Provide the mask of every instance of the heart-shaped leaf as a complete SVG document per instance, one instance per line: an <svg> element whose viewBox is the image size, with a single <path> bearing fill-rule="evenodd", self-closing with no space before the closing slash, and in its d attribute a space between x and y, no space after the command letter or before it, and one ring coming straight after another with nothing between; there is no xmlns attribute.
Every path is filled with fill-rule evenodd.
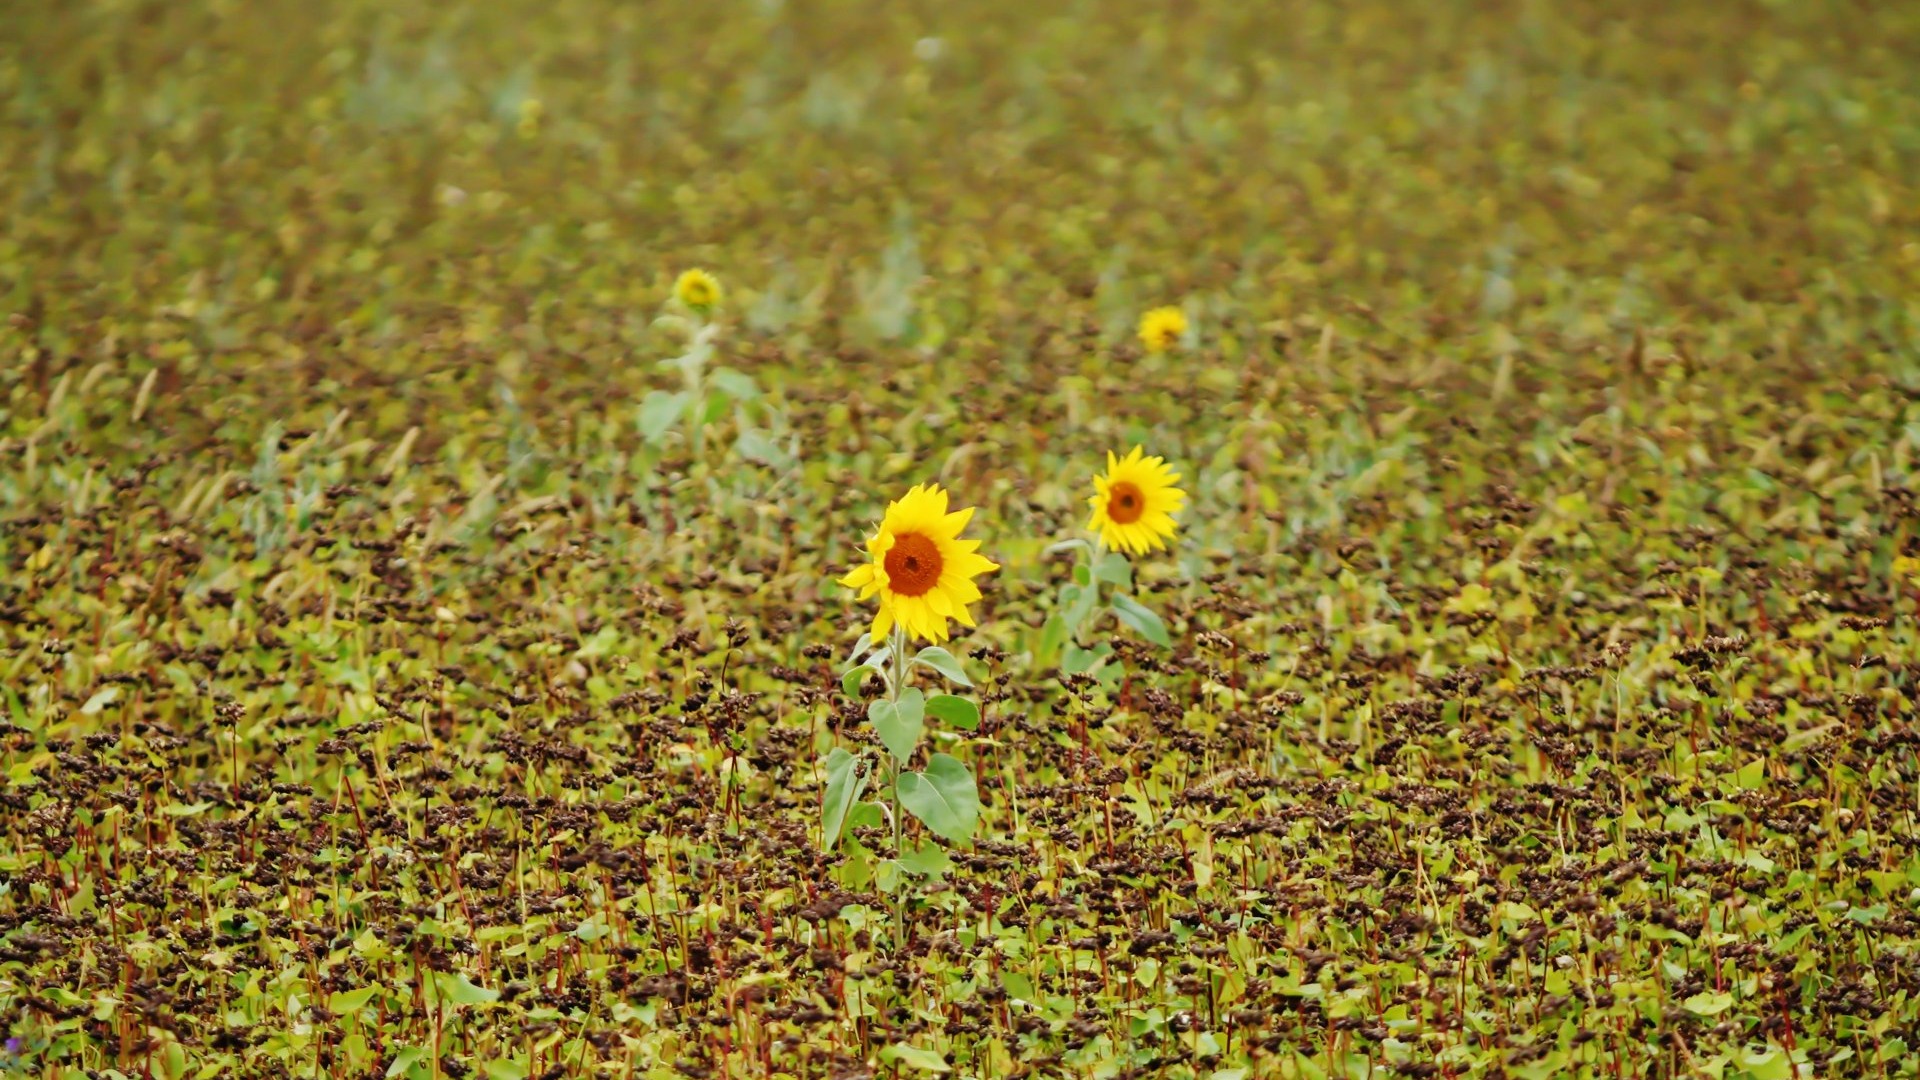
<svg viewBox="0 0 1920 1080"><path fill-rule="evenodd" d="M899 797L901 805L938 835L953 842L970 839L978 823L979 801L974 777L965 764L947 754L934 753L924 772L906 772L899 777Z"/></svg>
<svg viewBox="0 0 1920 1080"><path fill-rule="evenodd" d="M875 701L869 707L868 716L883 744L900 764L904 765L910 761L924 731L925 701L921 691L911 687L901 692L897 701Z"/></svg>

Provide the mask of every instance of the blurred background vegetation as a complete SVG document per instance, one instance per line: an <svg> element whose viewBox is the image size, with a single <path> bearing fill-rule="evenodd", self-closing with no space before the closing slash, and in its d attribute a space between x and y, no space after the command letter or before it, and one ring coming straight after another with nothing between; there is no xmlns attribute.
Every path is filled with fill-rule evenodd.
<svg viewBox="0 0 1920 1080"><path fill-rule="evenodd" d="M0 1001L14 1026L0 1065L158 1075L618 1075L903 1067L1007 1073L1016 1059L1108 1076L1372 1075L1377 1063L1487 1076L1911 1074L1914 1001L1913 464L1920 419L1920 4L1737 0L854 2L0 1L0 702L6 717ZM981 677L982 847L923 852L912 956L886 950L862 862L814 853L819 752L861 740L831 667L864 614L828 585L890 496L929 478L949 483L1003 570L957 649ZM1174 462L1195 498L1176 552L1137 566L1176 643L1157 652L1115 630L1133 682L1064 689L1038 638L1099 454L1140 441ZM648 421L683 344L658 321L677 273L700 265L722 281L710 443ZM1184 307L1191 339L1151 356L1132 337L1143 310Z"/></svg>

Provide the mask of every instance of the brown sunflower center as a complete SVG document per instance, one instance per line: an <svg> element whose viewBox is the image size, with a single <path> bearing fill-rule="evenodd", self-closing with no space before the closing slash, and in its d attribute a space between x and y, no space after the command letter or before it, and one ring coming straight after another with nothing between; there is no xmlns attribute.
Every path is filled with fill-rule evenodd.
<svg viewBox="0 0 1920 1080"><path fill-rule="evenodd" d="M1110 485L1107 509L1107 517L1117 524L1125 525L1134 523L1139 520L1145 511L1145 499L1140 489L1131 482L1121 481Z"/></svg>
<svg viewBox="0 0 1920 1080"><path fill-rule="evenodd" d="M932 539L922 533L900 533L884 558L884 567L888 576L890 589L896 594L911 597L923 596L932 590L939 581L944 564L938 547Z"/></svg>

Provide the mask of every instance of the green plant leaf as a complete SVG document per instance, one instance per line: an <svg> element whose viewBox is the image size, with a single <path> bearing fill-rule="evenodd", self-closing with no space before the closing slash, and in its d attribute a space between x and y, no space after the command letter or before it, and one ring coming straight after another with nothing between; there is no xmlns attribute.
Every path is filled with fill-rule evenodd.
<svg viewBox="0 0 1920 1080"><path fill-rule="evenodd" d="M639 410L638 424L640 435L649 442L656 443L661 442L685 411L690 397L686 391L674 392L655 390L645 396Z"/></svg>
<svg viewBox="0 0 1920 1080"><path fill-rule="evenodd" d="M869 705L868 716L883 744L901 765L907 764L912 758L924 731L925 701L922 692L916 688L909 687L900 693L897 701L877 700Z"/></svg>
<svg viewBox="0 0 1920 1080"><path fill-rule="evenodd" d="M1153 643L1165 647L1171 644L1167 630L1159 616L1129 596L1122 594L1112 596L1111 605L1112 611L1121 622Z"/></svg>
<svg viewBox="0 0 1920 1080"><path fill-rule="evenodd" d="M905 1043L895 1043L881 1051L879 1056L882 1060L898 1065L904 1065L925 1071L942 1072L949 1072L951 1067L941 1055L931 1050L915 1047Z"/></svg>
<svg viewBox="0 0 1920 1080"><path fill-rule="evenodd" d="M1067 646L1060 666L1063 671L1069 674L1095 674L1112 657L1112 646L1106 642L1102 642L1092 649L1085 649L1073 644Z"/></svg>
<svg viewBox="0 0 1920 1080"><path fill-rule="evenodd" d="M1059 598L1060 610L1065 623L1069 640L1084 626L1098 600L1098 589L1076 585L1067 585L1062 587Z"/></svg>
<svg viewBox="0 0 1920 1080"><path fill-rule="evenodd" d="M858 664L875 643L873 636L870 631L863 631L858 638L843 663L850 665Z"/></svg>
<svg viewBox="0 0 1920 1080"><path fill-rule="evenodd" d="M953 860L942 847L935 843L928 842L916 845L909 845L897 861L906 870L923 877L939 877L952 870Z"/></svg>
<svg viewBox="0 0 1920 1080"><path fill-rule="evenodd" d="M1684 1000L1682 1004L1688 1011L1704 1016L1716 1015L1731 1007L1735 1001L1730 993L1701 991Z"/></svg>
<svg viewBox="0 0 1920 1080"><path fill-rule="evenodd" d="M872 801L856 802L847 816L846 829L863 828L877 828L887 826L887 810L882 804Z"/></svg>
<svg viewBox="0 0 1920 1080"><path fill-rule="evenodd" d="M1103 554L1094 568L1094 577L1099 581L1117 585L1123 588L1130 588L1132 579L1130 562L1122 553L1109 551Z"/></svg>
<svg viewBox="0 0 1920 1080"><path fill-rule="evenodd" d="M736 401L745 402L757 399L760 395L759 387L751 376L735 369L724 367L716 367L707 373L707 380L716 388Z"/></svg>
<svg viewBox="0 0 1920 1080"><path fill-rule="evenodd" d="M922 649L914 656L912 663L932 669L953 683L966 687L973 685L965 673L958 659L942 646L929 646Z"/></svg>
<svg viewBox="0 0 1920 1080"><path fill-rule="evenodd" d="M500 991L479 986L471 982L464 973L435 972L436 983L443 1000L455 1005L472 1005L495 1002L500 998Z"/></svg>
<svg viewBox="0 0 1920 1080"><path fill-rule="evenodd" d="M926 713L952 727L968 730L978 729L982 713L977 705L967 698L946 694L938 694L926 699Z"/></svg>
<svg viewBox="0 0 1920 1080"><path fill-rule="evenodd" d="M93 693L83 705L80 711L82 716L97 716L108 706L114 703L120 696L121 688L117 685L110 685Z"/></svg>
<svg viewBox="0 0 1920 1080"><path fill-rule="evenodd" d="M735 451L745 460L759 464L777 467L785 465L790 460L788 454L764 432L754 428L743 428L738 433L735 443Z"/></svg>
<svg viewBox="0 0 1920 1080"><path fill-rule="evenodd" d="M964 841L971 837L978 823L979 803L974 777L965 764L947 754L934 753L924 772L905 772L899 778L899 797L901 805L938 835L952 841Z"/></svg>
<svg viewBox="0 0 1920 1080"><path fill-rule="evenodd" d="M823 800L823 818L821 844L823 850L832 851L837 847L846 824L849 811L865 789L869 776L859 768L860 758L841 747L835 747L826 758L828 780Z"/></svg>
<svg viewBox="0 0 1920 1080"><path fill-rule="evenodd" d="M404 1074L414 1065L426 1057L426 1050L420 1047L408 1046L397 1049L384 1075L389 1080Z"/></svg>
<svg viewBox="0 0 1920 1080"><path fill-rule="evenodd" d="M346 1016L354 1014L370 1003L379 990L379 986L366 986L354 990L335 992L330 995L327 1002L327 1009L337 1015Z"/></svg>
<svg viewBox="0 0 1920 1080"><path fill-rule="evenodd" d="M1037 667L1043 668L1051 666L1053 662L1067 642L1070 630L1063 612L1056 610L1045 620L1036 650L1035 662Z"/></svg>

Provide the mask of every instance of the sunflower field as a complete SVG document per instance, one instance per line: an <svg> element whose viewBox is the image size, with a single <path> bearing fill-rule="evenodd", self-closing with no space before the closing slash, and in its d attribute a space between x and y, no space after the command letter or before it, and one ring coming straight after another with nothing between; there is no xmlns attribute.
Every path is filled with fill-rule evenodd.
<svg viewBox="0 0 1920 1080"><path fill-rule="evenodd" d="M426 0L15 0L0 25L0 1075L60 1080L489 1080L1515 1078L1783 1080L1920 1075L1920 5L1813 0L1011 2Z"/></svg>

